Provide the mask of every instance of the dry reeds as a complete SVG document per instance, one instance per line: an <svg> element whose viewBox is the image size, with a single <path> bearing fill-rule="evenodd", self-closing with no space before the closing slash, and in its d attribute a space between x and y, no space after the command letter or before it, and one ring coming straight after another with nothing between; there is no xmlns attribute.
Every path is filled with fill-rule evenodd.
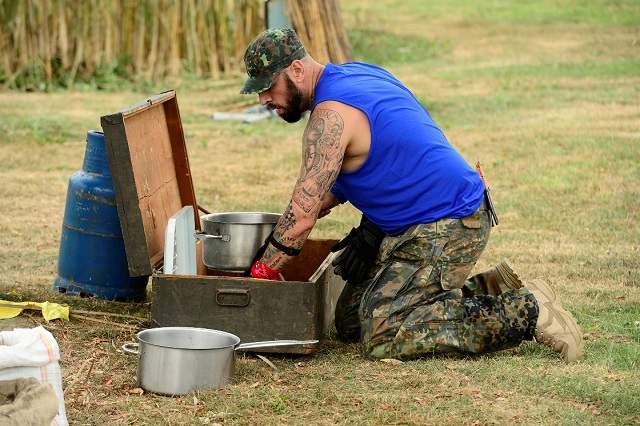
<svg viewBox="0 0 640 426"><path fill-rule="evenodd" d="M263 4L261 0L15 0L0 0L0 83L5 87L17 87L31 79L49 84L53 82L70 83L78 79L87 79L105 67L125 76L140 76L149 81L169 76L177 76L183 71L214 78L241 70L241 58L248 41L264 28Z"/></svg>
<svg viewBox="0 0 640 426"><path fill-rule="evenodd" d="M39 89L54 84L67 86L78 80L86 81L96 76L114 74L119 77L152 81L178 76L185 71L201 77L219 78L243 70L242 56L248 42L264 28L264 0L0 0L0 87ZM287 0L287 10L293 24L310 53L319 61L341 63L351 58L351 51L342 22L336 0Z"/></svg>
<svg viewBox="0 0 640 426"><path fill-rule="evenodd" d="M300 37L307 51L317 60L322 63L331 62L339 64L350 60L352 56L351 49L342 20L339 9L338 0L286 0L287 10L293 26Z"/></svg>

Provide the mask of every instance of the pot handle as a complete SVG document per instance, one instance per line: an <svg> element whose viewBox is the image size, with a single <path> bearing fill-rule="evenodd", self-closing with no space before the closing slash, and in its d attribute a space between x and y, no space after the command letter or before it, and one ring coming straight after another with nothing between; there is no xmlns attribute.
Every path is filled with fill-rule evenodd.
<svg viewBox="0 0 640 426"><path fill-rule="evenodd" d="M124 353L136 355L140 354L139 349L139 344L134 342L125 342L121 347Z"/></svg>
<svg viewBox="0 0 640 426"><path fill-rule="evenodd" d="M249 350L253 349L273 347L284 346L288 346L305 345L314 344L320 342L317 340L275 340L271 341L262 341L254 342L239 344L233 350Z"/></svg>
<svg viewBox="0 0 640 426"><path fill-rule="evenodd" d="M225 242L230 242L230 235L211 235L200 231L201 232L196 232L194 233L194 237L199 240L214 239L219 239Z"/></svg>

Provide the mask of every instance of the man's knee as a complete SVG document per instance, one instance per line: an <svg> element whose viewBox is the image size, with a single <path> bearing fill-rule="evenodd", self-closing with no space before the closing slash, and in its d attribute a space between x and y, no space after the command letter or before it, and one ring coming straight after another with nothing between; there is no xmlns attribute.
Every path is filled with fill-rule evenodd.
<svg viewBox="0 0 640 426"><path fill-rule="evenodd" d="M369 358L374 359L396 358L399 357L393 348L393 343L392 339L387 341L379 342L374 343L369 341L370 342L363 342L363 347L364 355Z"/></svg>
<svg viewBox="0 0 640 426"><path fill-rule="evenodd" d="M407 315L400 321L389 318L372 318L368 321L363 321L362 342L365 355L374 359L389 358L410 359L439 352L449 352L460 348L460 322L459 313L447 308L446 302L440 302L432 305L417 308Z"/></svg>
<svg viewBox="0 0 640 426"><path fill-rule="evenodd" d="M399 328L399 324L394 324L389 318L383 317L374 317L372 318L364 318L361 324L362 330L362 347L365 356L375 359L390 358L395 357L395 338Z"/></svg>

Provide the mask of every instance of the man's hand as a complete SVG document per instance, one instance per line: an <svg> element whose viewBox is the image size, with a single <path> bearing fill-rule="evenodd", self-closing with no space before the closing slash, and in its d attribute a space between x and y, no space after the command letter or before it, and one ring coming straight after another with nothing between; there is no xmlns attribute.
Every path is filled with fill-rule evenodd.
<svg viewBox="0 0 640 426"><path fill-rule="evenodd" d="M282 276L282 271L270 268L270 267L259 260L257 260L252 266L250 272L250 276L253 278L275 280L279 280Z"/></svg>
<svg viewBox="0 0 640 426"><path fill-rule="evenodd" d="M369 272L373 266L377 257L379 247L386 234L379 227L369 220L363 215L359 227L352 229L350 233L330 250L334 252L344 249L343 252L331 263L335 268L334 272L343 278L346 282L354 284L361 284L367 277Z"/></svg>

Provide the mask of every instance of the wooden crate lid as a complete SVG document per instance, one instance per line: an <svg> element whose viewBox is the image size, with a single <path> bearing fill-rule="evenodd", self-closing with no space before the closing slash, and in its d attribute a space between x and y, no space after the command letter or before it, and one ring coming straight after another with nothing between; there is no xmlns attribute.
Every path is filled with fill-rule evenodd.
<svg viewBox="0 0 640 426"><path fill-rule="evenodd" d="M153 268L163 260L165 230L169 218L183 207L189 205L193 206L196 230L200 229L199 216L175 91L171 90L151 97L142 102L101 118L116 197L117 207L123 235L130 276L151 275Z"/></svg>

